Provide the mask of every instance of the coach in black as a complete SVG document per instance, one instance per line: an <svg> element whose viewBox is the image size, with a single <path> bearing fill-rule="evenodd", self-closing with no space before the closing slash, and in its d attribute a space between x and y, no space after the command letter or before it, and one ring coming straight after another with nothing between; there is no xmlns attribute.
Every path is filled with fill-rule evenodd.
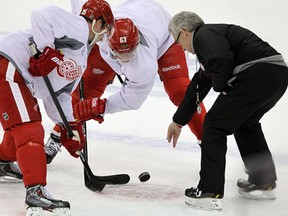
<svg viewBox="0 0 288 216"><path fill-rule="evenodd" d="M181 44L184 49L196 55L200 64L200 69L193 77L187 90L185 98L174 115L168 130L167 138L170 143L172 139L174 148L181 132L181 127L188 123L195 111L201 112L198 105L208 93L212 87L219 95L206 116L203 131L200 179L198 186L186 189L186 204L197 208L222 209L221 199L224 195L225 171L225 158L227 147L227 136L233 133L248 175L248 180L238 179L239 193L246 197L257 199L275 199L274 190L276 186L276 173L274 163L259 122L263 115L269 111L286 92L288 80L288 69L281 54L251 31L239 26L227 24L204 24L203 20L196 14L191 12L180 12L174 16L170 22L169 29L177 43Z"/></svg>

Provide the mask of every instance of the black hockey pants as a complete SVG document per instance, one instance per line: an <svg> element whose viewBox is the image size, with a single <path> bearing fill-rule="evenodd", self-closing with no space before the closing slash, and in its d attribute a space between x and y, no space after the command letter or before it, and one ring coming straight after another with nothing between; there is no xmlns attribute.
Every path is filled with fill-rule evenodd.
<svg viewBox="0 0 288 216"><path fill-rule="evenodd" d="M206 116L203 128L203 137L201 147L202 151L201 162L200 180L198 186L198 188L206 192L224 194L225 172L227 144L227 135L234 134L241 156L248 174L250 183L261 184L273 182L276 180L276 173L274 163L259 122L263 115L271 109L283 95L287 89L288 77L288 68L281 66L270 64L255 64L239 74L237 78L233 83L234 88L226 95L220 94Z"/></svg>

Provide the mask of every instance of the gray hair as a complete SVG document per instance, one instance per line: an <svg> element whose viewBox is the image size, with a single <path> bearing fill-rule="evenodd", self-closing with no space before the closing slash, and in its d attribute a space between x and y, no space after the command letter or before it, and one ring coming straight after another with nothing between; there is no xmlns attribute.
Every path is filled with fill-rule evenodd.
<svg viewBox="0 0 288 216"><path fill-rule="evenodd" d="M169 23L168 29L170 33L171 33L174 35L178 35L181 30L182 29L186 30L190 32L194 31L198 26L200 26L204 24L204 21L196 14L192 12L184 11L182 11L173 16Z"/></svg>

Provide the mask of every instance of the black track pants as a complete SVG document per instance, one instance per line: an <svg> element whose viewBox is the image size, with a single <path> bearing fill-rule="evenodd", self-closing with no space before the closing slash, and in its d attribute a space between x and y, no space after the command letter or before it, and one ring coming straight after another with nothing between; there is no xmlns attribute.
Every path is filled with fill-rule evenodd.
<svg viewBox="0 0 288 216"><path fill-rule="evenodd" d="M239 150L249 176L249 181L256 184L262 184L272 182L276 180L276 173L274 163L259 122L263 115L271 109L283 95L287 89L288 77L288 68L271 64L255 64L239 74L237 78L233 83L234 87L227 95L220 94L206 116L203 128L203 137L201 146L202 152L201 163L200 180L198 186L202 191L224 194L225 172L225 168L226 162L225 157L227 149L227 135L234 134Z"/></svg>

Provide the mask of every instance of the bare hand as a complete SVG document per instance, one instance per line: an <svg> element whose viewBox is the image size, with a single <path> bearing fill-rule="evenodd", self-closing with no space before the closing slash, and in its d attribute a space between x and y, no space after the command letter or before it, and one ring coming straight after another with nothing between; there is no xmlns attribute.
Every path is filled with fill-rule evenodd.
<svg viewBox="0 0 288 216"><path fill-rule="evenodd" d="M173 140L172 144L173 144L174 149L175 148L179 137L181 133L181 126L177 125L177 124L173 122L169 125L167 133L167 138L165 139L167 139L170 144L171 140Z"/></svg>

